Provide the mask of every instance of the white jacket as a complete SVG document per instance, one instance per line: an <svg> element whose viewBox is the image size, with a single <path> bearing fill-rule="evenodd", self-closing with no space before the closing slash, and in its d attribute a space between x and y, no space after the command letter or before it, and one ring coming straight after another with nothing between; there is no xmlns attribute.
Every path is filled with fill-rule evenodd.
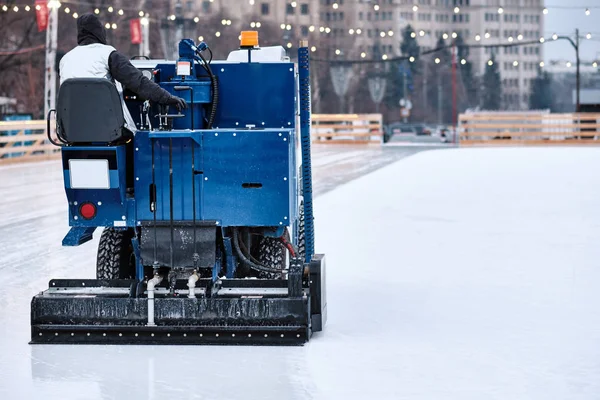
<svg viewBox="0 0 600 400"><path fill-rule="evenodd" d="M110 54L116 50L114 47L97 43L76 47L67 53L60 61L60 85L66 80L72 78L105 78L111 80L116 86L120 96L127 129L133 132L136 131L135 123L124 101L122 85L111 76L109 66L109 60Z"/></svg>

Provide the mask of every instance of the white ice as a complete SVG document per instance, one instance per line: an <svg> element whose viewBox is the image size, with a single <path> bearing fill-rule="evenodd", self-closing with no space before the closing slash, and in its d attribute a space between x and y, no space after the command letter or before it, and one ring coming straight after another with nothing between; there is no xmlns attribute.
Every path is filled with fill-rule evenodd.
<svg viewBox="0 0 600 400"><path fill-rule="evenodd" d="M600 399L600 211L600 148L555 148L547 149L469 149L428 151L406 158L316 198L317 251L327 253L329 318L326 330L302 348L235 347L101 346L29 346L29 299L53 277L93 277L96 240L80 248L60 248L60 240L67 228L60 195L52 194L61 176L42 172L43 182L30 169L0 169L0 190L0 284L0 399L317 399L569 399Z"/></svg>

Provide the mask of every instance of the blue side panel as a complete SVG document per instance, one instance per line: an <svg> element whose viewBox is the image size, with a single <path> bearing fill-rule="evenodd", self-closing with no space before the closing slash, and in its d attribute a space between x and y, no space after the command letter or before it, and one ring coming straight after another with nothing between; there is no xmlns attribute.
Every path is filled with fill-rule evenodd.
<svg viewBox="0 0 600 400"><path fill-rule="evenodd" d="M185 220L191 221L193 217L193 205L192 178L196 187L196 220L201 220L200 194L202 189L201 147L196 140L201 142L202 132L188 132L178 137L178 131L160 132L155 132L151 140L148 132L140 131L136 134L135 170L136 180L135 184L137 216L139 221L150 221L155 218L150 208L150 187L153 182L152 163L152 147L154 147L154 181L156 185L157 201L157 213L156 217L158 221L168 221L170 217L170 198L169 147L172 139L173 193L173 219L178 221ZM192 150L195 151L195 168L196 174L192 174Z"/></svg>
<svg viewBox="0 0 600 400"><path fill-rule="evenodd" d="M135 215L128 211L126 192L126 154L124 146L113 146L111 147L66 147L62 148L63 171L65 190L69 205L69 224L73 227L95 227L114 226L118 227L135 226ZM108 159L110 189L71 189L71 174L69 168L69 159ZM96 206L97 214L93 219L87 220L82 217L79 210L81 205L90 202ZM135 208L128 206L131 210Z"/></svg>
<svg viewBox="0 0 600 400"><path fill-rule="evenodd" d="M262 130L227 130L151 132L139 131L136 137L136 210L139 221L151 221L155 218L150 206L150 190L152 183L152 157L154 141L154 181L157 195L156 214L157 221L168 221L170 217L170 188L169 147L171 142L171 161L173 169L173 220L178 221L191 221L193 217L193 185L196 190L196 220L218 221L222 226L288 226L294 216L290 204L295 191L294 153L295 133L293 129L266 129ZM195 165L192 173L192 148L194 152Z"/></svg>
<svg viewBox="0 0 600 400"><path fill-rule="evenodd" d="M243 128L247 125L254 125L258 128L295 128L295 100L293 95L295 88L295 75L293 63L217 63L212 65L212 71L218 80L219 94L219 100L214 127L222 129L227 128ZM174 64L159 64L156 68L160 70L160 82L177 82ZM196 64L196 72L198 76L206 76L206 72L200 66ZM179 92L178 96L188 95L183 92ZM186 85L187 81L178 84Z"/></svg>
<svg viewBox="0 0 600 400"><path fill-rule="evenodd" d="M240 130L234 131L207 132L204 137L204 146L203 157L204 161L203 212L204 218L221 220L224 226L273 226L288 225L290 220L290 188L292 178L290 174L290 154L293 150L294 136L291 130Z"/></svg>

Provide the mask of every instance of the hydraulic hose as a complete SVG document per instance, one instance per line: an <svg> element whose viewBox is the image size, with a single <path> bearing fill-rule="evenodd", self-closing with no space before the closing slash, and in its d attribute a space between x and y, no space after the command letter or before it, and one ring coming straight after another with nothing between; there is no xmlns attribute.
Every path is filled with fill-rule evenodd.
<svg viewBox="0 0 600 400"><path fill-rule="evenodd" d="M238 228L234 228L233 235L233 248L235 252L237 257L241 260L242 263L251 268L259 271L266 272L281 272L281 269L272 268L259 264L253 262L244 255L240 248L239 237L239 232Z"/></svg>
<svg viewBox="0 0 600 400"><path fill-rule="evenodd" d="M209 75L211 81L212 91L212 99L211 110L210 115L208 121L207 129L212 129L213 124L216 116L218 100L219 99L218 84L217 80L209 64L199 50L196 50L197 55L200 57L203 62L203 66Z"/></svg>

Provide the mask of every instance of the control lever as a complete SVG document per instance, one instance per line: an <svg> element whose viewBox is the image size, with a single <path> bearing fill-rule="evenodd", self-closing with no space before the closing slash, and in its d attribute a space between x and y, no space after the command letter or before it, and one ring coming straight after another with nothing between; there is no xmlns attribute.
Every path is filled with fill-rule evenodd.
<svg viewBox="0 0 600 400"><path fill-rule="evenodd" d="M185 91L189 90L190 91L191 101L190 112L191 110L191 129L194 130L194 92L191 86L174 86L174 90L177 91Z"/></svg>
<svg viewBox="0 0 600 400"><path fill-rule="evenodd" d="M168 114L169 109L169 105L159 105L159 113L155 117L159 117L159 130L172 130L172 119L186 116L180 112L177 114Z"/></svg>

